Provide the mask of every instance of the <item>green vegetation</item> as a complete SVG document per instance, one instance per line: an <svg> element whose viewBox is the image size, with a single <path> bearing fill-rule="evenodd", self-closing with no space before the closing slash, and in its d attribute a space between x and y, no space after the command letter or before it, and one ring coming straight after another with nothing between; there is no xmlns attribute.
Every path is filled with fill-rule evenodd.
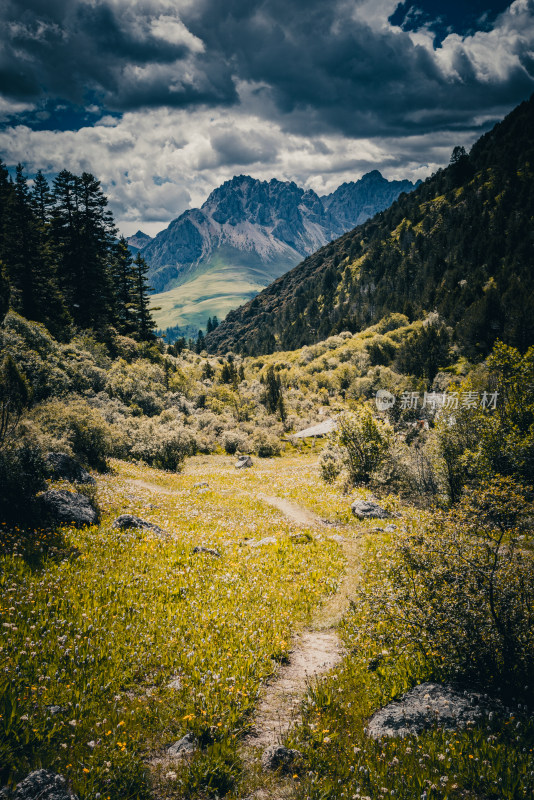
<svg viewBox="0 0 534 800"><path fill-rule="evenodd" d="M30 190L22 165L17 165L16 180L12 181L4 164L0 160L0 261L3 265L3 278L0 282L0 310L3 318L8 306L30 320L44 323L53 334L62 341L70 339L77 329L93 329L103 341L112 338L114 331L143 340L153 339L153 321L148 310L147 266L138 252L134 262L124 239L116 240L116 229L98 180L87 172L78 177L64 169L58 174L51 189L40 170Z"/></svg>
<svg viewBox="0 0 534 800"><path fill-rule="evenodd" d="M390 796L411 800L529 800L534 792L532 697L534 653L534 392L534 346L525 315L531 312L523 238L513 226L529 210L531 175L521 160L529 151L532 100L477 144L469 156L456 149L450 168L354 233L304 263L311 293L301 290L298 270L277 282L265 297L287 292L288 310L279 326L263 315L260 338L253 339L264 298L248 307L240 346L219 356L207 353L205 344L227 341L229 326L209 317L207 337L167 344L152 334L144 262L114 240L104 198L93 176L58 175L52 195L40 174L30 192L20 168L14 185L0 169L1 214L0 441L0 782L14 783L41 765L65 775L82 800L244 798L261 784L294 800L375 799ZM321 616L336 620L345 645L344 659L330 675L310 683L299 721L285 739L303 753L291 777L257 775L254 747L243 747L265 683L290 656L293 638L305 625L321 625ZM402 739L371 739L365 731L374 712L425 680L484 690L502 702L502 713L462 729L434 729ZM41 491L81 492L97 511L98 524L88 528L43 526ZM78 486L54 474L50 453L74 457L97 481ZM356 520L351 501L376 499L390 518ZM185 760L169 760L166 749L189 732L198 748ZM293 439L291 434L324 421L332 432L322 442ZM123 513L138 515L157 528L120 530L112 522ZM235 455L253 453L254 468L235 470ZM471 284L459 280L461 255ZM313 342L297 349L275 350L302 341ZM471 243L484 261L475 264Z"/></svg>
<svg viewBox="0 0 534 800"><path fill-rule="evenodd" d="M424 317L434 309L453 330L454 341L468 358L476 360L486 356L498 338L522 351L534 342L534 293L530 246L534 214L533 175L534 152L531 132L534 122L534 97L521 105L474 145L468 156L455 150L450 167L439 171L408 195L402 195L390 208L318 251L272 284L244 306L229 313L221 326L208 337L208 349L213 352L233 351L255 355L297 348L317 342L345 330L358 331L376 323L390 312L401 312L411 320ZM432 380L433 358L428 352L429 363L416 367ZM446 343L436 342L438 350Z"/></svg>

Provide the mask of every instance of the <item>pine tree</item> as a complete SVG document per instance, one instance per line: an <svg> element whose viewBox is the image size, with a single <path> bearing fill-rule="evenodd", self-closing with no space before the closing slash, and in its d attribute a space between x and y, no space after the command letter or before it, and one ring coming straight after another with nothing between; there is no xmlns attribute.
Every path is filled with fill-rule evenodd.
<svg viewBox="0 0 534 800"><path fill-rule="evenodd" d="M134 288L132 296L132 308L135 321L135 328L138 338L143 341L149 341L155 338L154 333L155 323L150 313L149 306L148 293L150 289L147 278L148 269L148 265L139 252L138 252L133 263L133 270L135 278Z"/></svg>
<svg viewBox="0 0 534 800"><path fill-rule="evenodd" d="M133 265L133 258L125 238L121 236L114 249L111 265L111 271L114 301L113 306L115 324L120 333L129 334L134 333L136 324L134 318L135 294L137 286L136 271Z"/></svg>

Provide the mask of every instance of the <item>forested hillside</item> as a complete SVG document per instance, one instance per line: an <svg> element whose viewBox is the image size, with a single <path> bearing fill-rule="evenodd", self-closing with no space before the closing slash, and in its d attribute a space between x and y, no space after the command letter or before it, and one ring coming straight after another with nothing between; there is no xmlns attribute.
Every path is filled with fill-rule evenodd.
<svg viewBox="0 0 534 800"><path fill-rule="evenodd" d="M381 319L386 313L399 312L414 320L435 309L455 330L455 336L463 352L472 359L487 354L496 338L523 349L534 341L533 216L534 98L522 104L474 145L469 155L460 146L454 149L449 167L436 173L410 195L402 195L390 208L314 254L271 285L249 303L230 313L222 325L207 338L210 352L232 351L257 355L313 343L344 330L359 331Z"/></svg>
<svg viewBox="0 0 534 800"><path fill-rule="evenodd" d="M99 181L88 172L78 176L64 170L57 175L51 188L40 170L30 188L21 164L17 167L15 181L11 179L5 166L0 161L0 311L5 312L9 306L28 319L43 323L61 341L69 340L76 328L95 330L101 339L108 340L114 331L142 340L153 339L153 323L148 308L147 265L139 254L133 259L125 239L116 239L117 232Z"/></svg>

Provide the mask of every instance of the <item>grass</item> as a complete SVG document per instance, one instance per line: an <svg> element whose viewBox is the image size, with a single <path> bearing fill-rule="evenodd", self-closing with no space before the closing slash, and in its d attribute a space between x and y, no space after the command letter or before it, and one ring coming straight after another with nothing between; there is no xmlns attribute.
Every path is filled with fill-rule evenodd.
<svg viewBox="0 0 534 800"><path fill-rule="evenodd" d="M247 254L230 247L221 247L219 251L197 267L192 275L178 285L151 296L151 304L158 309L153 312L157 327L163 329L177 325L184 327L189 324L205 330L207 319L215 315L222 321L228 312L247 302L275 279L297 263L285 258L263 263L255 253Z"/></svg>
<svg viewBox="0 0 534 800"><path fill-rule="evenodd" d="M40 765L65 775L82 798L144 797L155 780L160 792L188 796L230 789L239 774L237 742L247 726L262 683L288 651L292 632L307 620L313 607L335 590L343 559L337 545L329 541L298 541L290 538L293 526L243 488L229 489L235 481L233 458L193 459L183 476L114 462L114 473L100 480L99 500L103 510L102 525L81 531L63 529L64 545L37 565L24 559L23 546L3 555L0 579L1 623L3 627L0 719L2 782L15 781ZM188 731L193 731L203 747L191 766L162 774L147 769L148 763ZM152 520L171 533L168 539L133 531L121 533L111 529L111 519L124 510ZM277 544L252 549L244 544L245 537L268 535L275 535ZM196 543L216 547L223 557L191 553ZM210 481L210 491L201 492L193 486L201 477ZM180 689L167 688L170 680L180 677Z"/></svg>
<svg viewBox="0 0 534 800"><path fill-rule="evenodd" d="M124 800L128 798L240 798L258 785L277 797L276 779L254 773L255 766L242 762L240 742L250 723L262 684L289 652L292 633L311 621L318 626L339 621L347 656L331 674L313 683L303 702L303 722L289 734L287 743L303 752L303 765L289 780L295 800L340 800L344 798L526 800L534 795L534 726L524 707L529 690L509 703L509 717L463 731L434 731L401 740L374 742L364 734L371 713L419 682L433 678L432 661L406 646L406 639L374 622L362 599L349 605L363 583L371 594L382 577L394 533L379 533L376 521L359 522L350 516L351 496L319 481L316 454L305 453L254 461L254 469L235 471L232 456L198 456L188 460L181 475L116 461L110 474L99 477L100 526L79 531L69 528L25 538L20 530L4 530L0 575L1 662L0 683L0 783L15 782L40 765L65 775L82 800ZM337 528L314 530L312 538L292 535L303 530L258 497L262 494L281 496L340 526L345 551L326 537ZM128 511L160 525L169 536L112 530L112 519ZM166 748L191 730L201 745L192 760L179 764L165 759ZM396 497L382 500L398 517L396 526L425 525L430 513L401 506ZM276 544L250 548L247 541L275 535ZM217 549L222 558L192 551L197 544ZM348 561L344 583L340 582L345 557Z"/></svg>
<svg viewBox="0 0 534 800"><path fill-rule="evenodd" d="M302 725L292 732L287 743L303 752L303 765L295 793L296 800L331 800L396 797L404 800L443 798L466 798L473 800L526 800L534 795L534 723L527 705L532 697L528 686L516 698L508 699L506 716L466 729L453 731L436 728L421 735L399 739L375 741L366 736L366 724L373 713L417 684L433 678L434 653L425 655L396 642L396 631L376 625L360 597L345 616L340 629L348 655L337 669L312 686L305 701ZM362 577L368 591L373 591L373 582L383 579L382 565L387 562L389 535L366 537L361 547L367 552L361 557L365 567Z"/></svg>

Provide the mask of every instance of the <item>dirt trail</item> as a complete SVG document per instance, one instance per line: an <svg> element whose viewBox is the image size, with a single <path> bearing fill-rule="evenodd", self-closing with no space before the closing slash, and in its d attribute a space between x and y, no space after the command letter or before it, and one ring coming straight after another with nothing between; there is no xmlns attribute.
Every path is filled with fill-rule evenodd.
<svg viewBox="0 0 534 800"><path fill-rule="evenodd" d="M264 502L276 508L280 511L293 522L299 525L310 527L325 527L325 523L316 515L312 512L292 502L277 496L258 494L258 498Z"/></svg>
<svg viewBox="0 0 534 800"><path fill-rule="evenodd" d="M248 744L263 748L280 743L281 739L298 719L300 702L306 689L308 680L330 670L340 661L342 653L339 639L335 630L325 631L306 630L295 643L288 664L281 666L275 680L268 685L257 710L253 728L247 740Z"/></svg>

